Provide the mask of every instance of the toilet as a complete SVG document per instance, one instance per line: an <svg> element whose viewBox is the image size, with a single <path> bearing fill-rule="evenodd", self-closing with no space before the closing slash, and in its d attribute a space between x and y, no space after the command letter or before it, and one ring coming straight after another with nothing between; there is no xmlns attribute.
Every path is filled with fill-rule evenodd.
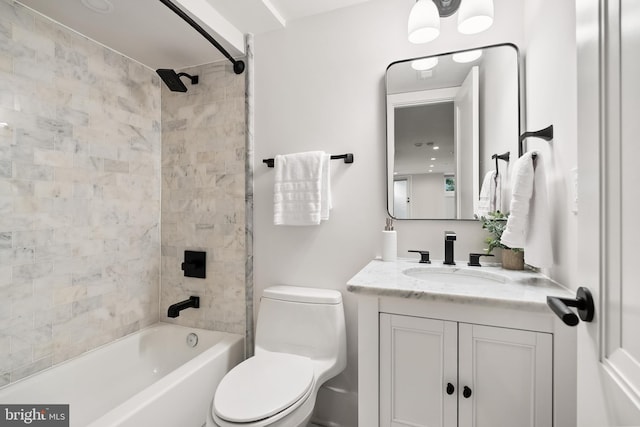
<svg viewBox="0 0 640 427"><path fill-rule="evenodd" d="M312 414L318 390L323 383L342 372L346 366L346 334L342 296L339 291L333 290L288 286L273 286L264 290L259 309L256 328L254 356L237 365L223 377L214 394L207 416L207 427L293 427L306 426Z"/></svg>

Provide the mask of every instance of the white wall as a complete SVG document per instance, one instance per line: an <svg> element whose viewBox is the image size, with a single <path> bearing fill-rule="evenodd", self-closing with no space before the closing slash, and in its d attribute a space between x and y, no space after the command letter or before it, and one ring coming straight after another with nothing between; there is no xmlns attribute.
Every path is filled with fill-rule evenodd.
<svg viewBox="0 0 640 427"><path fill-rule="evenodd" d="M375 0L360 5L289 23L287 29L255 36L255 126L254 271L256 300L264 288L274 284L298 284L342 290L345 300L348 341L348 366L346 372L331 382L333 387L350 392L357 391L357 302L354 296L346 292L346 282L369 261L381 253L381 232L386 218L384 73L387 66L396 60L505 42L521 45L523 37L521 21L523 10L521 1L495 0L495 24L489 31L477 36L464 36L457 33L455 17L444 19L440 38L428 45L412 45L406 41L407 19L414 0ZM275 227L272 222L273 170L266 167L260 160L280 154L318 149L337 154L353 151L356 163L349 165L336 161L332 161L333 210L329 221L316 227ZM450 229L457 232L456 253L458 259L466 259L468 252L482 250L484 234L476 221L396 221L400 256L409 256L407 249L429 249L434 259L443 258L443 232ZM354 393L328 405L334 394L325 391L318 401L319 417L355 427L356 410Z"/></svg>
<svg viewBox="0 0 640 427"><path fill-rule="evenodd" d="M546 157L549 168L547 172L548 191L552 218L552 233L554 256L554 267L545 272L566 287L577 288L576 278L577 270L577 217L572 211L571 169L577 167L577 96L576 21L575 2L558 2L550 0L527 0L525 6L526 60L526 130L531 131L546 128L549 124L554 124L554 138L551 143L535 138L527 139L528 149L539 148Z"/></svg>

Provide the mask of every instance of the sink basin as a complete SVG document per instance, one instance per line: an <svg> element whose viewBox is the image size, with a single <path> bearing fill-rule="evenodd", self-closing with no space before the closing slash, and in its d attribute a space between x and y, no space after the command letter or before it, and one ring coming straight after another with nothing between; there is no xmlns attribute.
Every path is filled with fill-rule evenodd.
<svg viewBox="0 0 640 427"><path fill-rule="evenodd" d="M503 283L507 283L507 277L488 271L453 267L447 268L437 267L408 268L401 273L408 276L429 282L438 283L464 285L477 285Z"/></svg>

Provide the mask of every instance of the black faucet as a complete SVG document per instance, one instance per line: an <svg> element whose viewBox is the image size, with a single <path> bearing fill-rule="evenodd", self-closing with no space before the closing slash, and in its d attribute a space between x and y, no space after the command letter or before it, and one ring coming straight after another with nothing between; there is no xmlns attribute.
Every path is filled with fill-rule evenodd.
<svg viewBox="0 0 640 427"><path fill-rule="evenodd" d="M189 300L182 301L171 305L168 309L168 317L175 318L179 316L180 311L191 307L196 308L200 307L199 301L199 297L195 296L190 296Z"/></svg>
<svg viewBox="0 0 640 427"><path fill-rule="evenodd" d="M456 239L456 233L452 231L445 231L445 253L444 260L443 264L448 265L455 265L454 254L454 242Z"/></svg>

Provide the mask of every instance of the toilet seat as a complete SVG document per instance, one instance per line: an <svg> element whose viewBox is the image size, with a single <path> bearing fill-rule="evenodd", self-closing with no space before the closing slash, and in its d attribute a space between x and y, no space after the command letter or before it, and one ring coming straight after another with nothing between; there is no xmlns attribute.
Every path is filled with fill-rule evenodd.
<svg viewBox="0 0 640 427"><path fill-rule="evenodd" d="M222 420L232 423L253 423L271 417L279 413L283 416L305 401L311 391L314 380L313 362L309 358L292 354L265 352L248 359L233 368L221 381L217 389L213 400L212 409L213 415Z"/></svg>

